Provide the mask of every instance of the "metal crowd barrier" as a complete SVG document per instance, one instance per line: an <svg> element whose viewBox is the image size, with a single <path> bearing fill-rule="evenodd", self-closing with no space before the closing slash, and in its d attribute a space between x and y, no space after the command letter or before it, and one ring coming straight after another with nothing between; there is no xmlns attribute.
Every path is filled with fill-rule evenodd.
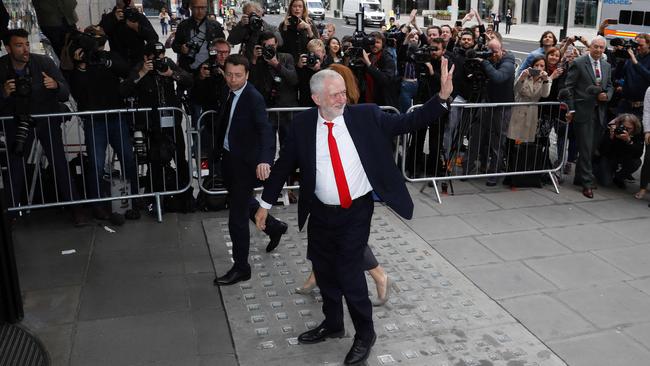
<svg viewBox="0 0 650 366"><path fill-rule="evenodd" d="M207 164L197 164L198 170L196 173L198 177L200 190L206 194L217 195L226 195L227 191L220 180L219 162L214 160L213 147L221 145L215 139L220 124L219 121L220 116L217 111L211 110L203 113L200 117L197 123L197 129L199 133L197 155ZM283 108L266 108L271 122L276 133L276 159L279 153L282 140L286 131L285 130L289 124L293 120L294 114L302 112L309 109L311 107L287 107ZM299 189L299 185L292 182L283 187L283 191ZM384 111L399 114L398 110L391 106L379 106ZM400 136L395 139L395 160L397 164L398 150ZM256 191L263 191L261 187L256 189ZM208 176L208 181L203 177Z"/></svg>
<svg viewBox="0 0 650 366"><path fill-rule="evenodd" d="M162 221L161 197L182 193L191 187L192 165L189 140L193 131L182 132L182 123L190 120L182 109L171 107L154 109L146 108L46 114L40 114L18 120L13 117L0 117L0 132L3 136L0 145L0 175L8 196L9 211L19 211L76 204L114 201L118 202L118 209L127 210L130 199L154 197L158 221Z"/></svg>
<svg viewBox="0 0 650 366"><path fill-rule="evenodd" d="M441 197L437 182L443 182L443 191L449 185L453 195L453 180L541 174L548 174L556 193L560 193L554 173L559 171L565 163L568 131L568 124L564 121L565 105L558 102L540 102L536 103L452 103L449 113L426 129L403 136L400 152L402 169L405 179L411 182L432 182L437 201L441 203ZM409 112L422 106L417 105L410 108Z"/></svg>

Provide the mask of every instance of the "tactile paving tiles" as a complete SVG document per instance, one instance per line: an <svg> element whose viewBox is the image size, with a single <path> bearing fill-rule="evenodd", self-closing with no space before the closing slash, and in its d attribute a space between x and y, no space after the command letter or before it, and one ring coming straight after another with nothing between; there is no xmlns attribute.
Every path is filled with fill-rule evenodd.
<svg viewBox="0 0 650 366"><path fill-rule="evenodd" d="M390 301L385 305L374 309L375 330L378 337L367 365L505 366L549 366L566 364L533 335L452 266L389 210L379 205L375 209L369 242L378 260L392 280ZM299 345L296 338L299 334L320 324L323 318L321 310L322 300L317 291L309 296L294 294L294 288L301 285L312 269L306 257L307 233L297 231L296 209L294 205L287 208L274 208L272 213L289 224L289 230L276 250L269 255L264 251L268 238L251 226L251 253L252 277L249 281L221 288L240 365L342 365L345 355L351 346L354 330L346 310L346 337L311 345ZM226 219L210 219L203 222L217 272L222 275L230 266L230 242ZM374 282L367 276L371 296L377 296Z"/></svg>

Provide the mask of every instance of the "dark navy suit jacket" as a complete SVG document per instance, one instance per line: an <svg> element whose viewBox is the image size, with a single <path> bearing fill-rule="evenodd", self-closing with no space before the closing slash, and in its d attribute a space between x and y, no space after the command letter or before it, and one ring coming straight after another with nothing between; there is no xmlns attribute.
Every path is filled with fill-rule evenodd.
<svg viewBox="0 0 650 366"><path fill-rule="evenodd" d="M256 166L261 163L273 164L275 153L275 135L267 114L263 96L256 90L252 83L248 82L239 98L234 111L228 137L230 154L250 165ZM228 121L224 110L221 110L219 119L221 124L218 142L223 143ZM226 90L224 94L226 99L230 91ZM222 106L226 105L225 98L222 102Z"/></svg>
<svg viewBox="0 0 650 366"><path fill-rule="evenodd" d="M424 128L438 119L446 110L435 96L420 108L411 113L399 115L382 112L376 104L364 104L347 106L344 111L345 123L357 150L364 170L374 191L387 205L404 218L411 219L413 211L413 204L404 182L404 178L394 162L392 141L395 136ZM300 193L298 207L299 227L301 230L316 199L314 194L316 175L316 127L318 115L318 108L311 108L295 117L290 126L280 157L272 168L270 177L265 183L262 198L264 202L275 202L289 174L297 167L301 171Z"/></svg>

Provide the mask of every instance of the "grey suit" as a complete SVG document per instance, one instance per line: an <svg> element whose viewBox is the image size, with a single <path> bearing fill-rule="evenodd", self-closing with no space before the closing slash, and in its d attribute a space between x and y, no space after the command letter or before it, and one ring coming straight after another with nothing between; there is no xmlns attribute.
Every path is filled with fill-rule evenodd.
<svg viewBox="0 0 650 366"><path fill-rule="evenodd" d="M573 120L579 154L575 176L575 183L588 188L593 186L594 177L592 167L592 158L606 124L605 118L607 102L599 102L595 93L596 87L600 87L608 96L609 101L612 97L614 89L611 80L611 68L608 62L600 58L601 82L597 84L596 77L588 54L577 58L569 68L565 84L569 94L568 104L570 110L575 111Z"/></svg>

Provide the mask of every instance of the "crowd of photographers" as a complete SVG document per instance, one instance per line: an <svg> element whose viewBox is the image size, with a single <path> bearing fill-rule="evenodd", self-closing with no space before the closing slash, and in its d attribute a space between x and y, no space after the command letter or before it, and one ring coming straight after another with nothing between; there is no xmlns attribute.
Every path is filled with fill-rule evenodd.
<svg viewBox="0 0 650 366"><path fill-rule="evenodd" d="M463 148L462 170L464 174L498 173L514 168L505 154L521 144L549 137L542 132L554 128L558 136L558 152L568 150L567 171L577 161L575 183L583 186L588 197L594 185L589 175L603 185L623 185L640 166L645 143L650 143L650 121L648 97L650 82L650 35L640 35L633 40L613 40L610 48L604 47L604 40L570 36L560 41L550 30L542 34L538 47L520 62L503 46L501 36L473 10L454 25L418 27L414 13L401 25L392 18L381 30L367 33L359 26L353 35L337 38L334 24L318 25L308 17L304 0L291 0L284 18L277 26L267 23L260 3L248 2L226 36L222 25L207 14L207 0L190 1L191 16L179 23L171 47L178 57L175 63L165 56L166 50L148 19L127 0L117 0L115 8L103 16L100 24L69 35L62 52L61 70L48 58L29 54L28 34L23 30L10 30L2 39L8 54L0 59L0 80L3 84L2 114L15 117L17 124L6 124L7 145L12 147L10 192L15 203L24 193L23 157L33 138L32 128L41 142L46 141L45 154L59 172L68 168L59 131L62 120L31 120L28 114L60 112L60 104L72 93L80 111L110 110L130 107L153 108L153 113L126 118L110 115L82 118L92 183L102 180L107 144L116 151L125 178L132 182L143 181L149 191L185 187L190 178L181 114L158 112L158 107L182 107L190 116L194 128L202 112L220 109L227 91L223 64L235 45L250 62L249 82L262 94L267 108L313 106L308 82L315 72L329 67L345 75L350 103L372 103L393 107L403 113L438 93L442 57L455 67L452 101L486 103L556 101L568 102L569 108L501 107L469 111L454 107L431 128L419 132L410 142L406 165L411 174L444 175L451 159ZM55 174L62 201L80 198L73 174ZM574 61L589 58L596 79L585 89ZM194 210L195 200L191 189L174 197L174 205L165 205L166 209ZM282 141L292 115L280 112L270 117ZM650 164L643 164L638 199L644 196L650 177ZM91 184L86 194L90 199L111 195L98 184ZM94 217L105 220L112 217L104 204L94 204ZM142 203L134 203L125 218L138 219ZM149 163L148 178L138 180L138 164ZM580 121L580 109L589 109L590 121ZM83 212L73 209L76 224L84 221ZM136 194L142 187L131 183L130 192ZM203 141L209 152L219 148ZM490 177L486 185L496 185L498 179ZM568 146L564 146L564 131L568 131ZM71 61L72 67L64 67L66 58ZM173 183L166 175L174 170ZM111 51L103 50L107 42Z"/></svg>

